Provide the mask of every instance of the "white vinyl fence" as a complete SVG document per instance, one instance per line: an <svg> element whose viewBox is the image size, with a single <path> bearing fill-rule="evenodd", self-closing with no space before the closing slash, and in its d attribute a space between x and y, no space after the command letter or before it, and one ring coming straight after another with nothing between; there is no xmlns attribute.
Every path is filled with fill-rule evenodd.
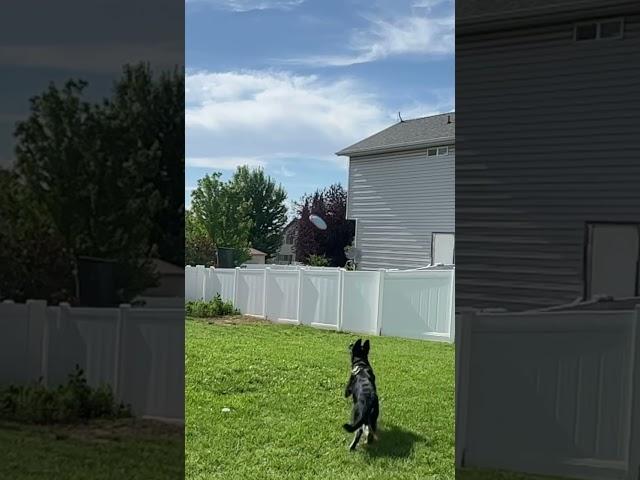
<svg viewBox="0 0 640 480"><path fill-rule="evenodd" d="M0 303L0 385L35 383L40 377L46 386L54 387L67 381L68 375L73 372L76 364L83 368L89 384L95 387L106 384L111 386L117 399L131 405L134 414L139 415L184 420L184 308L134 308L124 305L119 308L73 308L67 305L47 306L46 302L30 300L25 304L9 302Z"/></svg>
<svg viewBox="0 0 640 480"><path fill-rule="evenodd" d="M461 316L458 328L457 365L456 459L458 466L507 470L590 479L638 479L640 458L640 309L626 311L580 311L477 314L472 313Z"/></svg>
<svg viewBox="0 0 640 480"><path fill-rule="evenodd" d="M266 318L276 322L299 324L364 334L385 335L452 342L454 337L453 325L454 293L454 270L386 271L348 271L338 268L315 269L299 268L221 269L187 266L185 270L185 300L212 299L218 292L223 299L232 301L242 313Z"/></svg>

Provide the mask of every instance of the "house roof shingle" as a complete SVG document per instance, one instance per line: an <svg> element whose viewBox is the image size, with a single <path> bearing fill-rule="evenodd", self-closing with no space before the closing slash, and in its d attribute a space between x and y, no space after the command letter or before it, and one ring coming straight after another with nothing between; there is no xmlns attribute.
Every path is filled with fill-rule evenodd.
<svg viewBox="0 0 640 480"><path fill-rule="evenodd" d="M407 120L397 123L352 145L341 150L335 154L350 156L386 151L400 150L409 147L418 148L443 141L449 141L455 138L455 113L451 112L438 115Z"/></svg>

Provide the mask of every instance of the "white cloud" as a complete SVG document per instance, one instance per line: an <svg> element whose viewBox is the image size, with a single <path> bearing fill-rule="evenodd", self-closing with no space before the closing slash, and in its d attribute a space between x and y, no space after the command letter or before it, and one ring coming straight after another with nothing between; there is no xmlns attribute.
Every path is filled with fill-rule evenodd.
<svg viewBox="0 0 640 480"><path fill-rule="evenodd" d="M242 157L265 163L278 159L290 161L303 161L307 159L335 162L334 152L381 129L390 123L389 116L376 97L368 93L362 84L348 79L322 81L314 76L303 76L285 72L259 71L227 72L186 72L186 98L187 158L215 158Z"/></svg>
<svg viewBox="0 0 640 480"><path fill-rule="evenodd" d="M266 165L264 161L254 157L186 157L186 166L191 167L208 168L216 170L230 171L234 171L237 167L245 165L252 167L263 167Z"/></svg>
<svg viewBox="0 0 640 480"><path fill-rule="evenodd" d="M287 168L286 165L282 164L280 167L279 172L282 176L289 178L290 178L295 176L295 172L292 171Z"/></svg>
<svg viewBox="0 0 640 480"><path fill-rule="evenodd" d="M371 19L367 29L354 32L349 43L349 51L345 54L320 55L288 60L284 63L301 64L316 66L344 66L370 62L398 55L452 55L455 49L454 18L453 14L445 17L433 18L425 16L406 16L398 18L392 21L380 19ZM420 7L427 7L427 2L421 2Z"/></svg>
<svg viewBox="0 0 640 480"><path fill-rule="evenodd" d="M277 9L282 10L289 10L298 6L306 0L187 0L187 3L206 3L218 9L227 10L237 12L245 12L255 10Z"/></svg>
<svg viewBox="0 0 640 480"><path fill-rule="evenodd" d="M366 84L350 79L322 80L315 76L305 76L287 72L262 71L214 72L202 71L188 71L186 77L186 168L203 168L219 171L231 172L241 165L264 167L268 173L281 178L304 178L305 165L313 164L316 169L344 172L348 167L347 158L335 156L335 152L393 124L397 118L397 110L401 110L404 118L411 118L449 111L450 92L437 96L435 104L411 103L389 109L383 106L379 98L368 90Z"/></svg>
<svg viewBox="0 0 640 480"><path fill-rule="evenodd" d="M445 3L454 5L454 1L450 0L415 0L411 6L415 8L422 8L431 9L434 7L439 6Z"/></svg>

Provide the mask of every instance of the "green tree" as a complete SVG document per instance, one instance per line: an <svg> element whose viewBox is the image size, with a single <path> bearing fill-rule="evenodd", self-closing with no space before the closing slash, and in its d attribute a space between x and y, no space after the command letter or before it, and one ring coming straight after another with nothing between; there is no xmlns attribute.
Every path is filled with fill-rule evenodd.
<svg viewBox="0 0 640 480"><path fill-rule="evenodd" d="M15 133L17 141L15 170L43 215L47 217L69 258L75 265L80 256L98 257L115 261L117 266L115 282L120 301L127 301L157 282L151 260L161 250L172 260L181 256L184 234L183 221L183 119L183 77L177 73L153 77L148 66L139 65L134 67L125 67L122 79L114 85L114 96L100 104L92 104L82 99L87 82L70 80L61 89L52 84L44 93L31 99L31 113L27 120L19 123Z"/></svg>
<svg viewBox="0 0 640 480"><path fill-rule="evenodd" d="M198 220L192 211L187 211L185 217L185 265L199 265L210 266L214 265L216 256L215 246L203 225Z"/></svg>
<svg viewBox="0 0 640 480"><path fill-rule="evenodd" d="M110 115L110 121L118 125L120 149L139 155L142 151L147 154L144 160L145 180L154 187L160 201L151 219L151 242L157 246L157 257L180 266L183 262L185 213L184 206L184 131L185 85L183 73L177 70L164 72L155 75L148 64L125 66L122 76L114 87L114 95L105 103Z"/></svg>
<svg viewBox="0 0 640 480"><path fill-rule="evenodd" d="M322 267L326 267L329 266L329 261L326 256L322 255L311 254L307 259L306 264L310 266Z"/></svg>
<svg viewBox="0 0 640 480"><path fill-rule="evenodd" d="M44 299L54 303L68 299L72 296L74 288L72 277L70 260L64 249L62 240L47 216L42 213L26 188L13 171L0 169L0 262L2 266L0 278L0 300L11 299L17 302L22 302L33 298Z"/></svg>
<svg viewBox="0 0 640 480"><path fill-rule="evenodd" d="M240 193L243 202L249 205L249 216L251 220L251 226L249 237L251 246L267 254L267 259L274 257L280 248L282 240L282 230L287 221L287 209L285 203L287 196L281 185L277 185L271 177L266 175L262 168L252 169L246 166L239 166L230 182Z"/></svg>
<svg viewBox="0 0 640 480"><path fill-rule="evenodd" d="M225 183L220 180L221 173L215 172L198 180L196 189L192 192L192 210L196 219L205 229L216 248L233 248L235 252L235 260L238 265L250 258L249 247L249 239L252 223L250 217L250 203L244 200L243 195L238 186L230 182Z"/></svg>

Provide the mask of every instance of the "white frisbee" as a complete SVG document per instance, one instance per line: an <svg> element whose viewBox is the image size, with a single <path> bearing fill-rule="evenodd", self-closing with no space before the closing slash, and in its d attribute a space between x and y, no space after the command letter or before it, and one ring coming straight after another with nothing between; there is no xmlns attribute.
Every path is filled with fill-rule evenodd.
<svg viewBox="0 0 640 480"><path fill-rule="evenodd" d="M309 214L309 219L317 228L321 230L325 230L327 229L327 225L325 221L320 217L318 215L312 214L310 216Z"/></svg>

